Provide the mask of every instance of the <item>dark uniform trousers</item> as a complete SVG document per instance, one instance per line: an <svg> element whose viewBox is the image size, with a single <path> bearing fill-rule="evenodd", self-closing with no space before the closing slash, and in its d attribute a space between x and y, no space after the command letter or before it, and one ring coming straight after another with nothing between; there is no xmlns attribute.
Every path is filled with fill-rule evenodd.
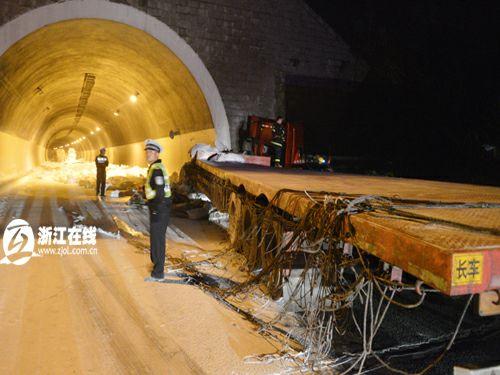
<svg viewBox="0 0 500 375"><path fill-rule="evenodd" d="M280 147L277 143L281 142L280 141L276 141L276 143L271 143L271 147L273 148L272 161L272 166L276 167L276 166L280 165L283 166L284 164L284 148L282 143Z"/></svg>
<svg viewBox="0 0 500 375"><path fill-rule="evenodd" d="M107 169L98 167L97 169L96 184L96 195L100 195L103 196L105 195L106 179L106 170Z"/></svg>
<svg viewBox="0 0 500 375"><path fill-rule="evenodd" d="M272 158L272 166L275 167L280 166L284 166L285 160L284 161L285 153L285 144L286 134L284 125L276 123L273 126L273 137L270 143L270 146L272 150L271 156Z"/></svg>
<svg viewBox="0 0 500 375"><path fill-rule="evenodd" d="M164 278L164 268L166 253L165 255L166 243L166 232L170 217L171 203L171 198L166 198L160 205L153 207L149 205L150 221L150 257L153 264L153 269L150 275L156 278Z"/></svg>

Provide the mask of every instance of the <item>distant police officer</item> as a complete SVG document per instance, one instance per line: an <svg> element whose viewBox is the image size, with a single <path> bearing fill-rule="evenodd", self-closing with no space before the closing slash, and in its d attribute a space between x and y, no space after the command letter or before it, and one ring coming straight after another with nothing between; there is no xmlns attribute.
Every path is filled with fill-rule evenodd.
<svg viewBox="0 0 500 375"><path fill-rule="evenodd" d="M96 195L100 195L101 197L105 196L106 178L106 168L109 164L107 156L105 155L106 149L101 147L100 154L95 158L95 162L97 171L96 182Z"/></svg>
<svg viewBox="0 0 500 375"><path fill-rule="evenodd" d="M270 142L270 145L272 149L272 166L280 168L284 165L284 159L285 137L286 133L282 117L278 116L273 126L272 131L272 138Z"/></svg>
<svg viewBox="0 0 500 375"><path fill-rule="evenodd" d="M171 193L168 173L158 154L163 150L160 144L153 140L146 140L145 145L146 157L149 164L148 172L145 185L145 193L150 215L150 255L153 266L151 277L146 278L146 281L158 281L164 278L165 250L166 242L165 238L170 215L171 203Z"/></svg>

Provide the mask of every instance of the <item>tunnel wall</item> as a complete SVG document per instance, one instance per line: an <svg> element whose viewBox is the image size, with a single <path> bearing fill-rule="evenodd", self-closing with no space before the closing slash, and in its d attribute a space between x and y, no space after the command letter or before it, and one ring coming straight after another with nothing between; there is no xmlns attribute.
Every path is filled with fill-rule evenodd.
<svg viewBox="0 0 500 375"><path fill-rule="evenodd" d="M190 160L189 152L193 145L197 143L202 143L213 144L214 137L214 133L213 129L209 129L190 133L178 135L173 139L169 137L155 139L161 144L164 149L160 156L170 174L178 173L183 164ZM131 144L107 148L107 154L110 162L118 164L136 165L146 167L147 163L145 157L144 142L137 142ZM94 150L94 153L90 153L90 159L93 161L99 150Z"/></svg>
<svg viewBox="0 0 500 375"><path fill-rule="evenodd" d="M1 152L0 165L0 184L6 183L10 180L23 175L31 171L34 167L42 162L45 158L45 149L31 142L24 139L4 132L0 132L0 148Z"/></svg>
<svg viewBox="0 0 500 375"><path fill-rule="evenodd" d="M199 0L182 1L176 0L122 0L118 2L140 10L159 20L177 33L196 53L203 61L221 94L228 120L232 147L237 150L239 130L249 114L271 117L284 113L284 83L286 75L298 75L359 81L363 79L367 69L365 63L352 55L349 48L339 36L301 0ZM16 17L40 6L57 3L62 0L34 0L30 1L4 0L0 3L0 26ZM85 0L76 2L85 7ZM100 6L107 1L100 1Z"/></svg>

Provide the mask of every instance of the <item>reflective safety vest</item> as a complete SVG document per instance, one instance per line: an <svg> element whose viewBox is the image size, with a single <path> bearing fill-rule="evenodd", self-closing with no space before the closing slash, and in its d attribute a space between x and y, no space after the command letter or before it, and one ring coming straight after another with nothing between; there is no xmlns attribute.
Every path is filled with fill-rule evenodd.
<svg viewBox="0 0 500 375"><path fill-rule="evenodd" d="M154 170L159 169L163 172L164 186L164 193L165 198L171 197L171 193L168 174L166 169L162 163L154 163L149 166L145 187L145 194L148 201L156 197L156 190L152 187L150 183L153 175Z"/></svg>

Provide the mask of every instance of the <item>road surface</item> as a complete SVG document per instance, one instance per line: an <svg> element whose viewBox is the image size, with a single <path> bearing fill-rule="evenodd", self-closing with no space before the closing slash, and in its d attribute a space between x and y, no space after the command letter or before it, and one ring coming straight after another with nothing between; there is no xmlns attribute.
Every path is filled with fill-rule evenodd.
<svg viewBox="0 0 500 375"><path fill-rule="evenodd" d="M143 282L150 269L149 255L130 245L126 240L97 235L96 255L47 255L32 258L24 265L0 264L0 329L2 340L0 351L0 373L145 373L168 374L270 374L284 371L281 363L263 364L247 363L245 357L257 354L276 352L278 345L259 335L251 324L195 286ZM0 235L12 217L28 220L35 232L40 225L68 226L68 204L99 209L91 192L74 185L39 181L28 177L0 193ZM201 240L207 240L205 231Z"/></svg>

